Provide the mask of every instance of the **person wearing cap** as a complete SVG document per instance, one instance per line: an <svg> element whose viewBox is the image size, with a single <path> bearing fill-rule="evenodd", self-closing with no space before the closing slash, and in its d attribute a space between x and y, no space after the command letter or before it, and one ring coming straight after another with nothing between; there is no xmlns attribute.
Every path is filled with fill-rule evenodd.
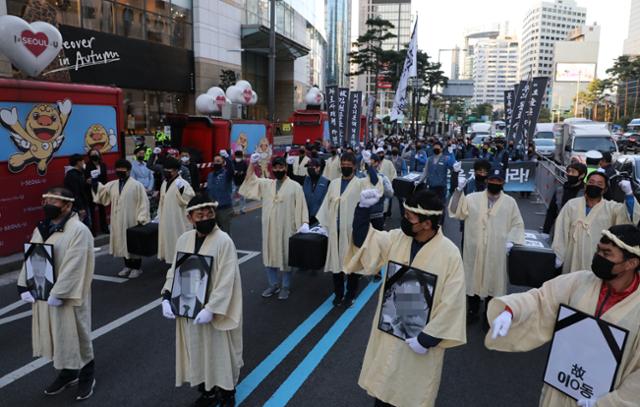
<svg viewBox="0 0 640 407"><path fill-rule="evenodd" d="M239 189L239 193L249 199L262 200L262 253L269 286L263 291L262 295L265 299L278 293L278 299L285 300L289 298L291 274L288 263L289 253L289 238L305 224L309 223L308 210L303 190L299 184L287 177L287 166L284 157L275 157L272 161L272 171L276 179L260 178L256 177L254 166L260 162L260 154L254 153L251 157L251 163L248 168L245 180ZM282 281L279 275L282 270Z"/></svg>
<svg viewBox="0 0 640 407"><path fill-rule="evenodd" d="M218 203L216 210L216 217L218 226L227 234L231 234L231 221L233 214L233 204L232 195L234 170L233 163L230 159L227 151L223 149L213 157L213 169L209 174L207 180L207 193L210 198Z"/></svg>
<svg viewBox="0 0 640 407"><path fill-rule="evenodd" d="M88 227L81 222L76 212L73 211L74 196L67 188L56 187L48 190L43 196L44 219L34 229L30 242L49 244L53 246L53 255L55 282L46 301L35 300L31 292L33 288L27 286L26 269L24 263L18 277L18 291L22 300L32 304L32 336L33 356L53 360L53 367L60 372L53 383L44 390L45 395L52 396L60 393L69 387L77 385L76 400L83 400L91 397L95 385L94 372L94 355L91 337L91 287L95 264L94 255L93 237Z"/></svg>
<svg viewBox="0 0 640 407"><path fill-rule="evenodd" d="M449 216L464 221L464 236L463 255L468 305L467 321L471 323L478 319L481 298L485 300L485 309L492 297L505 295L507 288L507 255L513 244L524 244L524 223L516 200L503 192L504 174L500 169L493 169L487 179L486 189L481 192L476 192L466 195L462 193L467 180L461 175L458 179L458 186L449 203ZM488 327L486 319L484 327Z"/></svg>
<svg viewBox="0 0 640 407"><path fill-rule="evenodd" d="M397 176L397 172L395 167L393 163L385 157L385 151L381 146L375 152L379 159L380 164L379 165L378 171L387 177L387 178L391 183Z"/></svg>
<svg viewBox="0 0 640 407"><path fill-rule="evenodd" d="M331 145L328 149L331 155L331 157L326 160L322 175L330 181L341 177L340 162L340 149L336 146Z"/></svg>
<svg viewBox="0 0 640 407"><path fill-rule="evenodd" d="M587 166L582 163L577 162L569 164L566 168L566 182L561 186L557 187L556 191L549 204L546 213L544 224L542 229L543 233L550 233L560 211L569 200L584 195L584 189Z"/></svg>
<svg viewBox="0 0 640 407"><path fill-rule="evenodd" d="M153 173L147 166L145 160L145 156L147 149L145 146L141 145L134 150L135 160L132 162L131 177L142 184L148 194L152 194L154 187L154 178Z"/></svg>
<svg viewBox="0 0 640 407"><path fill-rule="evenodd" d="M158 258L170 264L173 260L177 238L189 229L189 224L186 215L185 209L188 203L195 195L195 193L189 183L182 178L179 173L181 166L180 162L176 159L172 157L166 157L164 164L164 180L160 188L160 197L158 209L159 226L158 227Z"/></svg>
<svg viewBox="0 0 640 407"><path fill-rule="evenodd" d="M124 257L124 267L117 275L122 277L137 278L142 274L141 265L141 257L128 252L127 245L127 229L136 225L144 225L150 221L149 202L144 186L130 176L132 167L131 163L125 159L118 159L115 164L116 179L104 185L98 181L99 170L95 170L91 173L92 185L92 196L95 203L106 206L111 205L110 219L111 223L111 230L109 244L110 253L115 257Z"/></svg>
<svg viewBox="0 0 640 407"><path fill-rule="evenodd" d="M593 172L598 170L600 162L603 158L603 154L599 151L595 150L590 150L585 153L585 162L588 168L587 175L589 175Z"/></svg>
<svg viewBox="0 0 640 407"><path fill-rule="evenodd" d="M345 272L373 275L384 269L390 261L411 267L437 276L429 320L417 336L403 340L382 331L377 327L386 290L381 288L358 383L368 394L376 399L376 406L395 406L399 407L434 406L438 392L446 349L466 344L465 305L465 280L461 255L455 244L445 236L440 225L445 205L433 191L422 190L407 198L400 228L389 231L381 231L369 226L369 208L379 200L380 192L372 188L361 192L359 202L353 217L353 236L345 261ZM425 286L420 286L420 292L424 295ZM403 301L416 301L408 298Z"/></svg>
<svg viewBox="0 0 640 407"><path fill-rule="evenodd" d="M543 384L539 405L543 407L608 407L637 406L640 392L640 275L640 232L634 225L617 225L601 231L590 263L585 269L547 281L540 288L493 299L489 305L489 315L492 328L485 338L485 345L488 349L509 352L524 352L538 348L550 342L553 337L560 305L565 305L628 331L627 341L621 353L619 367L611 391L603 395L575 400L547 384ZM610 352L606 349L594 349L594 352ZM534 403L523 399L522 403Z"/></svg>
<svg viewBox="0 0 640 407"><path fill-rule="evenodd" d="M420 177L416 182L418 184L425 182L429 190L433 191L439 195L440 199L444 202L446 198L447 190L447 176L449 171L457 173L461 171L461 163L456 161L453 155L443 154L442 145L441 141L435 141L433 145L433 154L429 158Z"/></svg>
<svg viewBox="0 0 640 407"><path fill-rule="evenodd" d="M618 185L626 196L624 203L607 200L603 196L608 188L608 177L602 172L595 171L587 176L584 196L569 200L560 211L556 220L552 247L556 256L556 267L562 267L563 273L568 273L589 268L599 237L599 231L603 230L615 225L632 223L637 224L640 219L640 207L634 196L630 182L626 180L619 181Z"/></svg>
<svg viewBox="0 0 640 407"><path fill-rule="evenodd" d="M351 307L357 294L359 275L353 274L346 277L346 296L345 294L345 275L343 271L343 262L352 239L352 224L354 211L359 201L361 192L366 189L376 188L382 197L383 187L376 172L372 167L368 167L368 177L364 178L355 177L356 158L353 154L346 152L341 157L341 169L342 177L331 181L325 198L316 216L320 225L328 231L329 236L327 254L324 271L332 274L335 295L333 305ZM362 153L364 162L370 163L372 154L365 149Z"/></svg>
<svg viewBox="0 0 640 407"><path fill-rule="evenodd" d="M496 141L495 153L492 158L492 168L496 168L506 172L508 165L509 159L509 155L508 151L504 147L504 138L497 138Z"/></svg>
<svg viewBox="0 0 640 407"><path fill-rule="evenodd" d="M182 234L177 241L172 264L166 275L165 283L161 291L162 299L162 314L166 319L176 319L176 373L175 386L179 387L186 383L197 387L201 394L195 403L195 407L206 406L233 407L235 403L235 388L238 382L240 370L243 365L242 352L243 345L242 338L242 291L236 247L230 236L219 228L216 219L216 203L204 195L197 195L189 201L186 209L187 218L193 229ZM175 276L177 252L198 254L212 257L213 263L207 289L207 301L202 309L193 320L183 317L177 317L171 303L171 293Z"/></svg>
<svg viewBox="0 0 640 407"><path fill-rule="evenodd" d="M319 159L315 158L310 159L307 164L307 176L298 176L293 173L293 165L297 157L287 157L287 173L288 177L299 183L302 186L309 214L309 220L310 224L317 224L316 215L323 201L329 186L329 180L321 175L321 164Z"/></svg>

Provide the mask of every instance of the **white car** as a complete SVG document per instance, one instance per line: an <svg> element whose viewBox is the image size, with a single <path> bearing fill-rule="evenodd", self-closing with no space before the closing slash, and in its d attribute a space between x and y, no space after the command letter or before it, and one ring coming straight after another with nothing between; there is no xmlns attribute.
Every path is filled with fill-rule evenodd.
<svg viewBox="0 0 640 407"><path fill-rule="evenodd" d="M538 155L543 156L551 159L554 155L556 147L555 146L555 141L552 137L551 139L545 138L537 138L533 140L535 146L535 150Z"/></svg>

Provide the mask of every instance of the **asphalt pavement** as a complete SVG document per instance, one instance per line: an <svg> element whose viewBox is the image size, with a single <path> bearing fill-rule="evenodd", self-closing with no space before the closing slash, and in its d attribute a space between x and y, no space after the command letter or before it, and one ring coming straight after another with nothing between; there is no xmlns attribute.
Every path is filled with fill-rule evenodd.
<svg viewBox="0 0 640 407"><path fill-rule="evenodd" d="M296 271L293 277L290 300L264 299L259 295L266 286L266 278L262 267L260 209L235 218L232 224L232 235L239 253L243 290L244 318L244 361L236 398L241 406L373 406L373 400L356 385L375 310L378 286L367 277L360 280L361 293L353 308L347 310L331 307L332 280L330 276L321 271ZM87 406L189 406L197 397L197 391L186 386L175 388L175 325L161 316L159 297L168 265L151 258L143 259L143 276L135 280L119 279L116 274L123 266L121 260L112 258L103 245L97 252L92 298L93 329L97 384L93 398L81 403ZM480 323L468 327L467 345L447 350L437 407L484 406L537 406L547 354L547 347L524 353L509 354L489 351L483 345L484 335ZM44 396L43 389L57 376L51 364L31 356L31 320L29 307L20 303L15 287L16 273L0 276L0 407L70 406L75 404L73 388L53 397ZM533 202L535 195L528 199L517 198L527 229L537 229L542 223L544 206ZM458 245L460 240L459 221L446 219L444 233ZM388 226L392 228L399 225L398 202L394 200L394 216ZM510 287L510 291L522 291L520 287Z"/></svg>

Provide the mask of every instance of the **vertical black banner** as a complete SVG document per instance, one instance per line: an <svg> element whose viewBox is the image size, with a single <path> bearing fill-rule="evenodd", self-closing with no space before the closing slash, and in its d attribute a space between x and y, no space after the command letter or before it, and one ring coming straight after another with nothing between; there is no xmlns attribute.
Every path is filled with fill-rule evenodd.
<svg viewBox="0 0 640 407"><path fill-rule="evenodd" d="M338 127L339 139L340 143L345 143L345 144L349 141L347 137L347 114L349 94L349 88L338 88L338 108L337 112L338 118Z"/></svg>
<svg viewBox="0 0 640 407"><path fill-rule="evenodd" d="M547 77L535 77L532 81L528 96L524 114L524 122L522 135L524 143L528 143L532 139L538 119L549 78Z"/></svg>
<svg viewBox="0 0 640 407"><path fill-rule="evenodd" d="M362 106L362 91L354 91L349 93L348 106L348 126L347 143L355 147L360 142L360 134Z"/></svg>
<svg viewBox="0 0 640 407"><path fill-rule="evenodd" d="M374 140L374 127L375 113L376 95L370 95L368 102L367 115L366 119L367 121L367 129L365 135L365 145Z"/></svg>
<svg viewBox="0 0 640 407"><path fill-rule="evenodd" d="M326 105L328 117L329 131L330 140L333 146L340 146L340 141L338 125L338 86L327 86L325 93L327 97Z"/></svg>
<svg viewBox="0 0 640 407"><path fill-rule="evenodd" d="M504 90L504 111L505 129L507 129L507 133L510 126L511 120L511 116L513 112L514 97L515 91L511 90Z"/></svg>
<svg viewBox="0 0 640 407"><path fill-rule="evenodd" d="M514 140L515 144L518 145L522 136L522 125L527 97L529 92L530 85L530 81L521 81L515 93L515 96L509 134L509 140Z"/></svg>

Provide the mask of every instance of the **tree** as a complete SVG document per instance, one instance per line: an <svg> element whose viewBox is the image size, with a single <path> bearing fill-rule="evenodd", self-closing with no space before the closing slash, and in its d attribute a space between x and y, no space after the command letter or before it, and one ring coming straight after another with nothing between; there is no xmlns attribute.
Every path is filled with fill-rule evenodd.
<svg viewBox="0 0 640 407"><path fill-rule="evenodd" d="M232 70L225 70L224 68L221 72L220 77L220 83L219 87L226 91L227 88L235 84L237 79L236 72Z"/></svg>
<svg viewBox="0 0 640 407"><path fill-rule="evenodd" d="M628 114L629 81L640 78L640 58L633 57L628 55L622 55L616 59L613 66L605 71L610 75L612 80L616 82L617 86L624 85L624 109L623 114L626 118ZM636 112L638 99L638 87L636 82L636 90L634 100L634 114ZM618 120L620 112L618 109Z"/></svg>
<svg viewBox="0 0 640 407"><path fill-rule="evenodd" d="M546 123L551 122L551 113L547 107L543 106L542 106L539 113L538 120L539 123Z"/></svg>
<svg viewBox="0 0 640 407"><path fill-rule="evenodd" d="M483 103L476 106L472 109L472 115L476 116L478 119L482 116L487 116L491 117L493 109L493 106L489 103Z"/></svg>

